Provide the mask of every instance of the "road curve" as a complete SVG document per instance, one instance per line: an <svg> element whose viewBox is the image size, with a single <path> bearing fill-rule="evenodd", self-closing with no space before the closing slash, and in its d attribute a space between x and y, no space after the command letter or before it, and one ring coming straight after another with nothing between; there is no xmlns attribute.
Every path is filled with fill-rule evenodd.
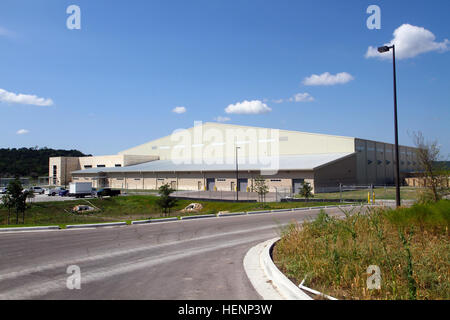
<svg viewBox="0 0 450 320"><path fill-rule="evenodd" d="M262 299L253 288L245 273L242 262L247 251L256 244L279 235L280 226L296 221L300 222L314 217L319 213L318 209L306 211L214 218L153 224L94 229L12 233L0 234L0 299L178 299L236 299ZM69 275L66 271L70 265L79 265L81 272L81 290L68 290L66 284ZM343 214L338 208L327 209L329 214Z"/></svg>

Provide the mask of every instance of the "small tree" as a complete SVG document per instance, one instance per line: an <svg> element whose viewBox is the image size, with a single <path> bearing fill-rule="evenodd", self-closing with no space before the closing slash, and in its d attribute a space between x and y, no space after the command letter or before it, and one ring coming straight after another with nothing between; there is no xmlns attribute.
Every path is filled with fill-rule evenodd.
<svg viewBox="0 0 450 320"><path fill-rule="evenodd" d="M266 195L269 191L269 188L266 183L265 179L261 177L257 177L255 180L255 185L254 190L258 193L259 201L261 202L265 202Z"/></svg>
<svg viewBox="0 0 450 320"><path fill-rule="evenodd" d="M422 172L422 177L425 183L425 187L429 190L431 197L434 202L440 200L442 192L446 186L448 176L443 172L446 171L437 164L440 159L440 148L437 141L426 141L421 131L413 133L413 139L414 143L417 148L416 155L417 153L417 159Z"/></svg>
<svg viewBox="0 0 450 320"><path fill-rule="evenodd" d="M310 184L311 183L305 182L299 192L300 196L304 197L308 201L309 198L313 198L314 196L312 192L312 188Z"/></svg>
<svg viewBox="0 0 450 320"><path fill-rule="evenodd" d="M19 179L16 178L9 183L6 190L6 194L2 197L4 204L8 209L9 213L8 214L8 225L10 222L10 213L11 209L14 209L16 216L16 224L19 224L19 214L22 213L22 224L25 220L25 212L28 207L26 203L27 199L35 196L31 191L23 190L23 186Z"/></svg>
<svg viewBox="0 0 450 320"><path fill-rule="evenodd" d="M170 184L166 184L159 187L158 194L159 192L159 197L156 201L156 204L162 209L163 213L165 216L170 214L170 209L176 205L177 201L175 198L170 197L170 194L174 192L175 190L171 188Z"/></svg>
<svg viewBox="0 0 450 320"><path fill-rule="evenodd" d="M13 207L13 202L11 196L7 194L6 194L2 196L2 206L6 208L7 208L8 212L7 221L8 226L10 223L11 210Z"/></svg>

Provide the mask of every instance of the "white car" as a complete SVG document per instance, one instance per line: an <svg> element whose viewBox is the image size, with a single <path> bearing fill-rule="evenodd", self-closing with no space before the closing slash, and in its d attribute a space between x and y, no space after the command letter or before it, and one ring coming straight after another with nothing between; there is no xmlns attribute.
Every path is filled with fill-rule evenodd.
<svg viewBox="0 0 450 320"><path fill-rule="evenodd" d="M39 187L31 187L29 190L34 193L40 194L44 194L44 190L45 191L43 188Z"/></svg>
<svg viewBox="0 0 450 320"><path fill-rule="evenodd" d="M66 190L62 187L57 187L53 188L50 188L45 190L45 194L49 196L54 196L58 195L61 190Z"/></svg>
<svg viewBox="0 0 450 320"><path fill-rule="evenodd" d="M0 187L0 194L5 194L7 189L6 187Z"/></svg>

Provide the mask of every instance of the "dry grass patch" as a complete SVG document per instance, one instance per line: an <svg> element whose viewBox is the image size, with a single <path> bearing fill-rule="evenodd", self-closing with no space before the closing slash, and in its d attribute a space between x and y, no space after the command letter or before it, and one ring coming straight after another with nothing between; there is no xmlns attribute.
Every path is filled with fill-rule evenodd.
<svg viewBox="0 0 450 320"><path fill-rule="evenodd" d="M450 201L443 201L435 204L419 205L398 210L374 209L363 215L356 210L346 213L347 219L336 219L322 212L316 220L300 225L292 225L283 231L282 239L276 246L274 252L275 263L294 283L299 283L306 277L305 285L340 299L450 299L450 242L448 229L450 222ZM380 266L381 274L381 289L368 290L367 285L367 268L372 265Z"/></svg>

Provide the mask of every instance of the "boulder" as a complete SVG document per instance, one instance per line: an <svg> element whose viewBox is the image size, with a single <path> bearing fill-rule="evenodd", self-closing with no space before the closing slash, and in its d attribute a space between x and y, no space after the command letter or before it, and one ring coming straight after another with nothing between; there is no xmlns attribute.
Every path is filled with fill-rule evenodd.
<svg viewBox="0 0 450 320"><path fill-rule="evenodd" d="M201 204L197 203L191 203L184 209L180 212L188 212L186 213L193 212L198 212L202 210L203 208L203 206Z"/></svg>

